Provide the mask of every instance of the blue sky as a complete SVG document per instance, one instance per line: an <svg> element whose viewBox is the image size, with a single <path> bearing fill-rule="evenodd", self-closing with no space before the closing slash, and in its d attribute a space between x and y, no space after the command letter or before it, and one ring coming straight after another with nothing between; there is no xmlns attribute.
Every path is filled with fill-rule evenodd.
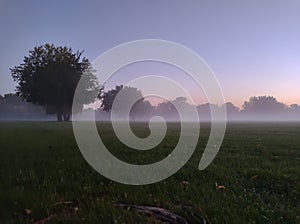
<svg viewBox="0 0 300 224"><path fill-rule="evenodd" d="M12 80L9 68L21 63L24 56L35 46L47 43L70 46L75 50L85 50L84 55L92 61L103 52L121 43L138 39L151 38L175 41L188 47L198 53L209 65L219 80L225 96L226 101L231 101L238 106L251 96L258 95L271 95L288 104L300 102L300 0L262 0L197 1L162 0L148 1L144 0L76 1L27 1L1 0L0 5L0 25L1 29L0 40L0 94L13 92L16 84ZM115 80L122 82L123 77Z"/></svg>

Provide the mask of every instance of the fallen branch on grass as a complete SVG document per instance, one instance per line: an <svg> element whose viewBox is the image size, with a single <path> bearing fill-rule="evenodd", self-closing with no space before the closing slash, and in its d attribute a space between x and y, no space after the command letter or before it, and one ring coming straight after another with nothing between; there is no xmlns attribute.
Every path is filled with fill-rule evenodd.
<svg viewBox="0 0 300 224"><path fill-rule="evenodd" d="M116 207L118 207L131 210L137 210L135 211L141 212L150 216L152 216L157 219L161 221L170 223L171 224L188 224L186 220L182 217L175 214L163 208L156 207L150 206L135 205L123 204L115 204Z"/></svg>
<svg viewBox="0 0 300 224"><path fill-rule="evenodd" d="M51 214L51 215L47 217L37 221L32 224L43 224L47 222L52 220L53 219L57 217L57 214Z"/></svg>

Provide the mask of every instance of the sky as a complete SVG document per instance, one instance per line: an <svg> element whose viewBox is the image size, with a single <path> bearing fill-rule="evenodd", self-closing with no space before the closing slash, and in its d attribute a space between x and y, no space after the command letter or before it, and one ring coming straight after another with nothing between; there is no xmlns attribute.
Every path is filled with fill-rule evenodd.
<svg viewBox="0 0 300 224"><path fill-rule="evenodd" d="M239 107L252 96L267 95L275 96L278 100L287 104L300 103L300 0L231 0L223 1L209 0L205 1L159 0L148 1L144 0L76 1L30 1L0 0L0 94L14 92L16 84L12 80L9 68L22 63L23 57L28 55L28 51L39 45L50 43L57 45L70 46L74 50L84 50L84 56L92 61L108 49L125 42L141 39L161 39L177 42L191 49L201 56L211 68L218 79L223 91L226 101L230 101ZM125 69L109 85L121 84L134 70ZM186 82L184 76L179 73L173 75L181 82ZM152 71L165 73L167 69L157 67ZM202 95L201 91L194 91L195 97ZM143 69L139 67L139 75ZM203 99L199 97L199 104ZM168 69L176 73L176 70ZM146 72L149 67L145 66Z"/></svg>

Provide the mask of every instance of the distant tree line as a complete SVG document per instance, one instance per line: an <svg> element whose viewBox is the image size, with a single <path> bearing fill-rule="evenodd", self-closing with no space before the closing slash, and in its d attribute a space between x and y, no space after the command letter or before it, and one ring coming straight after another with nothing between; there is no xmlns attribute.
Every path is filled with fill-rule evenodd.
<svg viewBox="0 0 300 224"><path fill-rule="evenodd" d="M274 96L259 96L257 97L252 97L247 101L244 102L241 109L237 107L230 102L228 102L220 106L207 103L196 106L200 120L211 120L211 108L220 109L221 107L225 107L227 114L227 118L230 120L300 120L300 105L297 104L287 105L278 101ZM97 112L103 116L103 111L111 112L112 106L113 103L117 94L123 89L122 93L118 100L121 100L125 105L129 100L131 98L140 98L132 107L130 113L130 120L139 120L148 119L154 116L161 116L170 121L174 120L175 121L179 120L179 115L174 105L175 104L179 104L183 107L193 107L187 101L186 97L178 97L171 101L165 101L160 103L156 106L152 106L151 103L144 98L140 90L133 87L123 86L121 85L102 93L99 98L102 100L101 107ZM118 111L118 108L114 109Z"/></svg>
<svg viewBox="0 0 300 224"><path fill-rule="evenodd" d="M104 91L104 86L100 85L88 59L82 56L83 51L74 51L69 47L54 46L53 44L46 44L36 47L29 51L29 55L25 56L22 63L10 69L12 77L18 84L16 87L16 94L7 94L0 97L0 113L1 119L23 118L44 117L45 113L56 115L57 121L70 121L72 109L76 112L81 112L84 105L94 102L98 98L101 102L101 107L96 113L100 118L107 117L111 113L120 114L124 108L128 107L128 103L136 99L138 99L131 109L129 114L130 120L138 120L147 119L156 115L164 117L167 120L179 120L179 115L174 105L178 105L188 108L193 106L188 103L186 98L180 96L173 100L161 102L156 106L151 105L151 103L144 98L141 91L135 88L120 85L108 91ZM201 120L210 120L210 111L213 106L216 110L225 106L229 120L230 119L258 120L262 119L271 120L283 120L296 119L300 120L300 107L297 103L288 106L271 96L260 96L256 97L252 97L244 103L241 109L228 102L223 105L212 105L208 103L196 106ZM76 105L74 105L73 98L80 79L81 81L80 100L76 100ZM117 106L112 109L113 101L118 101Z"/></svg>
<svg viewBox="0 0 300 224"><path fill-rule="evenodd" d="M45 108L33 104L25 101L20 97L16 94L10 93L11 94L6 94L3 96L0 95L0 119L3 120L14 120L35 119L54 119L54 117L50 116L45 113Z"/></svg>
<svg viewBox="0 0 300 224"><path fill-rule="evenodd" d="M276 97L268 96L260 96L256 97L252 97L247 101L245 101L241 109L237 107L230 102L228 102L223 105L219 106L207 103L196 106L200 120L211 120L210 110L211 106L217 109L221 107L225 107L227 112L227 118L230 120L300 120L300 105L294 104L288 106L283 103L277 101ZM99 96L101 102L101 106L96 112L92 110L84 110L84 112L96 113L96 116L99 120L104 119L109 119L112 108L112 105L118 92L122 89L124 90L119 98L123 102L118 106L122 106L122 103L126 104L128 99L134 95L140 99L133 105L130 111L130 119L136 121L148 119L154 116L161 116L170 121L176 121L179 119L179 115L173 103L180 104L186 107L193 106L188 103L186 98L182 97L178 97L171 101L164 101L155 106L143 97L141 91L133 87L124 86L120 85L111 90L102 92ZM12 93L1 96L0 94L0 119L54 119L54 116L50 116L51 112L48 112L44 107L35 105L27 102L17 95Z"/></svg>

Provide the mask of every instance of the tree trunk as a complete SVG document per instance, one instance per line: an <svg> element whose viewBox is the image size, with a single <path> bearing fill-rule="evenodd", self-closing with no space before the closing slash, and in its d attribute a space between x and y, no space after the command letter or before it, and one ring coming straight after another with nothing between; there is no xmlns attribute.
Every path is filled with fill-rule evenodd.
<svg viewBox="0 0 300 224"><path fill-rule="evenodd" d="M71 115L71 111L69 110L63 114L64 121L70 121Z"/></svg>
<svg viewBox="0 0 300 224"><path fill-rule="evenodd" d="M57 111L57 120L58 122L62 122L63 121L62 117L62 113L59 111Z"/></svg>

